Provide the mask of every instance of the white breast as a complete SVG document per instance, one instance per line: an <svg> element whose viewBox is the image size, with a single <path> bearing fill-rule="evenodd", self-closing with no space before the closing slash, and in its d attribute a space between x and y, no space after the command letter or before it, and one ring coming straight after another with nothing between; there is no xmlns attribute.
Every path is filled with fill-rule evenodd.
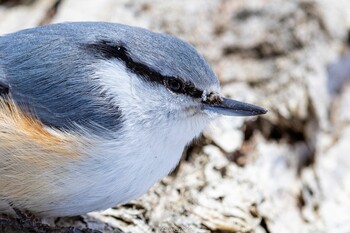
<svg viewBox="0 0 350 233"><path fill-rule="evenodd" d="M95 210L103 210L121 203L125 203L142 195L155 183L168 174L178 163L185 145L200 131L189 127L187 124L180 124L170 128L161 125L153 130L145 130L144 128L135 126L134 130L138 133L136 138L134 132L125 132L125 136L117 141L108 141L102 142L98 145L94 145L87 156L78 166L74 164L74 182L71 182L70 194L66 195L65 202L65 208L60 215L74 215L89 212Z"/></svg>
<svg viewBox="0 0 350 233"><path fill-rule="evenodd" d="M117 93L116 101L123 114L123 122L121 130L117 132L114 139L97 140L86 148L86 153L79 162L72 164L68 169L65 186L61 189L63 197L59 204L63 208L51 207L52 212L45 212L46 215L76 215L96 210L102 210L129 201L142 195L155 183L168 174L179 162L184 147L203 130L209 119L201 114L193 114L189 119L178 115L170 109L177 106L166 106L168 93L142 93L143 83L134 75L126 72L122 66L117 66L113 63L108 63L98 66L102 68L98 75L105 75L101 82L109 93Z"/></svg>

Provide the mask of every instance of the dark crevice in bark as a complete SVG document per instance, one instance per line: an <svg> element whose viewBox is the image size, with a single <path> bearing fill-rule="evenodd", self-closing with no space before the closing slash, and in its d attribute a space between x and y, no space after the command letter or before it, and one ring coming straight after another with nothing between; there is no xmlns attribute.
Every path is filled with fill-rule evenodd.
<svg viewBox="0 0 350 233"><path fill-rule="evenodd" d="M29 5L34 3L36 1L34 0L0 0L0 5L3 5L7 7L14 7L18 5Z"/></svg>
<svg viewBox="0 0 350 233"><path fill-rule="evenodd" d="M57 13L60 6L63 1L64 0L56 0L53 5L49 8L42 20L40 21L39 25L45 25L51 23L52 20Z"/></svg>

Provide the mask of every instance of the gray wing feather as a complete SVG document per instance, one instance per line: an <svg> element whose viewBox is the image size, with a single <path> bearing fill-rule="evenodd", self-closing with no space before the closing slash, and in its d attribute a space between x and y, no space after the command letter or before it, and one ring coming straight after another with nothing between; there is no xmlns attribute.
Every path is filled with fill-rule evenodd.
<svg viewBox="0 0 350 233"><path fill-rule="evenodd" d="M87 30L81 30L77 24L75 29L62 25L26 30L0 37L0 81L9 86L10 96L23 110L35 114L44 124L66 130L71 129L77 125L94 130L101 127L116 132L120 127L121 113L117 106L110 99L93 78L94 71L91 65L94 61L80 47L78 43L90 40Z"/></svg>

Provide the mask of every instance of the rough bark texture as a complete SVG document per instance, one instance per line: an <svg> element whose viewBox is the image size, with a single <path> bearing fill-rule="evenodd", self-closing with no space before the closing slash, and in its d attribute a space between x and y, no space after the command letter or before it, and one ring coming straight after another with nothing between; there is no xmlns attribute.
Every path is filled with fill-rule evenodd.
<svg viewBox="0 0 350 233"><path fill-rule="evenodd" d="M346 44L347 31L350 27L350 1L346 0L295 0L291 1L275 0L180 0L174 1L154 0L43 0L29 1L0 0L0 34L42 24L66 21L108 21L140 26L154 30L173 34L193 44L210 62L223 85L223 93L230 97L264 106L270 110L268 114L257 119L223 118L212 124L204 133L203 137L187 150L179 167L174 173L156 185L142 198L104 212L73 218L47 219L51 225L88 227L107 232L157 232L242 232L275 233L293 232L350 233L350 107L350 85L346 85L350 77L350 53Z"/></svg>

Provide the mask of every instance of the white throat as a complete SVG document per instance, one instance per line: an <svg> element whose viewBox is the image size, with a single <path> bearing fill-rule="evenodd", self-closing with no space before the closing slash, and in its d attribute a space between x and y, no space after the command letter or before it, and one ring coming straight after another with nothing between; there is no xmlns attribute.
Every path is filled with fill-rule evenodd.
<svg viewBox="0 0 350 233"><path fill-rule="evenodd" d="M184 147L199 134L210 120L203 114L195 114L188 118L172 116L172 111L167 114L158 114L168 110L168 106L164 106L164 99L160 99L155 95L145 100L139 95L140 85L144 85L135 74L126 71L122 65L118 66L113 62L105 62L102 66L99 64L100 70L96 73L103 76L101 85L107 87L108 92L118 93L116 101L118 105L123 113L123 121L121 131L116 133L116 140L105 140L94 145L88 153L91 160L89 167L91 174L98 185L98 183L103 184L103 187L95 184L90 191L94 196L100 195L102 200L97 201L98 205L97 209L103 209L116 204L124 203L143 194L155 183L171 172L178 163L181 157ZM100 174L92 173L97 171L105 171Z"/></svg>

